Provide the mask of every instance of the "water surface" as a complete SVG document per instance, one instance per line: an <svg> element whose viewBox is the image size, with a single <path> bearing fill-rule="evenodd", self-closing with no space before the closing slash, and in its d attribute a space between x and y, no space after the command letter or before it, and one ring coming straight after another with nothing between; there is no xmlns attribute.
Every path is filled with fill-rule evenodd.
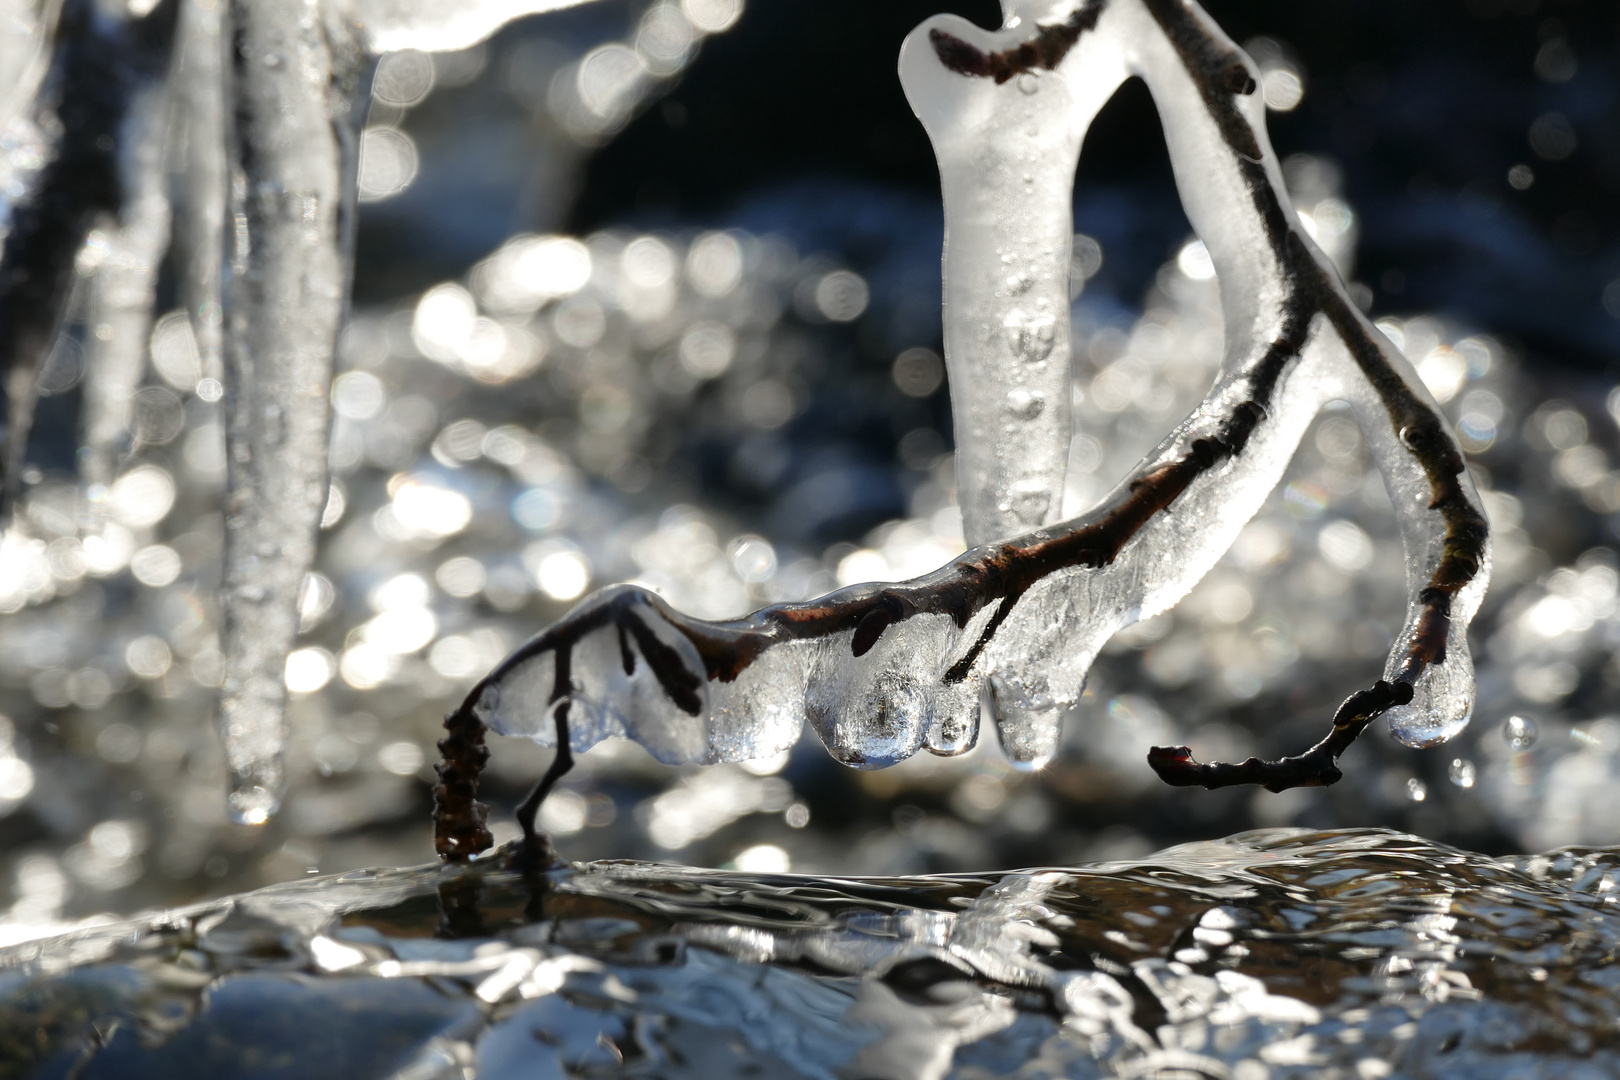
<svg viewBox="0 0 1620 1080"><path fill-rule="evenodd" d="M433 866L317 878L12 946L0 954L0 1076L286 1078L772 1077L925 1078L1164 1076L1168 1077L1618 1076L1620 849L1579 849L1496 860L1387 830L1267 830L1173 848L1135 861L1007 873L860 879L739 873L630 862L583 863L527 879L490 859L467 870Z"/></svg>

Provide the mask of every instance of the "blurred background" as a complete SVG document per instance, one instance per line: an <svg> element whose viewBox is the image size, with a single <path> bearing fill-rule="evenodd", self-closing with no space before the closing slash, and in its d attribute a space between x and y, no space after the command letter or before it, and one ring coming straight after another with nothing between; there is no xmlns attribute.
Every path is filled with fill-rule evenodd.
<svg viewBox="0 0 1620 1080"><path fill-rule="evenodd" d="M939 325L941 214L933 157L893 74L900 39L940 9L998 24L995 5L934 0L599 0L521 23L459 55L392 54L380 66L363 152L353 321L342 339L323 554L303 593L304 640L288 664L291 786L282 815L260 829L227 823L222 755L213 735L223 454L219 389L179 314L156 322L133 449L107 499L117 524L90 546L77 539L81 359L69 340L45 370L20 524L0 545L0 908L13 928L210 896L313 873L431 859L430 790L439 720L480 674L591 588L632 579L705 618L932 569L961 550ZM1319 416L1282 485L1219 566L1177 609L1122 633L1100 659L1058 759L1038 774L1010 771L991 736L963 759L919 757L880 773L841 768L810 738L779 760L676 770L619 741L591 750L544 808L543 823L566 856L863 874L1000 868L1106 859L1258 826L1392 826L1489 852L1620 841L1609 789L1620 780L1620 468L1620 108L1620 15L1611 4L1530 0L1336 0L1309 5L1211 0L1209 11L1262 65L1272 134L1302 217L1456 422L1496 529L1496 573L1474 634L1481 689L1472 727L1449 746L1411 752L1375 728L1342 760L1346 778L1332 789L1191 791L1161 787L1143 760L1148 745L1188 741L1202 758L1295 752L1319 738L1337 701L1375 677L1404 609L1404 574L1386 494L1347 412ZM1203 396L1220 357L1219 283L1179 208L1151 98L1133 82L1097 118L1080 163L1072 292L1076 418L1066 510L1085 510ZM550 752L496 737L485 791L499 838Z"/></svg>

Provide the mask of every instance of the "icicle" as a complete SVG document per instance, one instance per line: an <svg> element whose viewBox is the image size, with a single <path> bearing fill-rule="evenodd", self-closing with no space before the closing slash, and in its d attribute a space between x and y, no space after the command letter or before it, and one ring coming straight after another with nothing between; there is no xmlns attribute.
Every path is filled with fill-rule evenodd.
<svg viewBox="0 0 1620 1080"><path fill-rule="evenodd" d="M1454 489L1440 492L1413 450L1438 444L1449 446L1450 434L1412 408L1404 415L1394 409L1373 379L1356 382L1351 399L1373 456L1385 479L1403 541L1410 604L1405 622L1386 663L1385 680L1392 684L1407 682L1413 686L1412 700L1392 706L1384 715L1393 736L1406 745L1421 748L1445 742L1461 732L1471 717L1475 694L1474 672L1466 632L1483 599L1489 577L1491 554L1488 542L1476 551L1477 571L1450 597L1444 618L1436 620L1431 581L1460 546L1452 523L1436 509L1472 509L1479 501L1464 471ZM1438 407L1410 363L1381 335L1375 336L1382 358L1409 401L1422 402L1438 417ZM1432 663L1415 664L1413 659L1426 653L1440 657Z"/></svg>
<svg viewBox="0 0 1620 1080"><path fill-rule="evenodd" d="M159 3L141 18L112 16L99 11L93 0L68 0L62 7L53 54L27 110L32 130L59 132L54 145L43 147L45 160L28 192L13 206L0 263L0 373L5 399L0 454L4 498L8 506L18 492L18 464L26 444L36 394L34 380L39 365L49 351L76 282L75 261L92 226L119 211L124 195L119 170L120 143L126 136L126 116L131 102L143 99L165 68L175 21L175 0ZM21 74L14 85L18 94L33 92L33 77Z"/></svg>
<svg viewBox="0 0 1620 1080"><path fill-rule="evenodd" d="M97 497L114 481L120 457L130 449L132 404L142 376L158 266L168 243L170 214L163 157L167 135L168 95L154 86L132 105L125 126L123 173L124 202L117 226L106 231L104 252L91 280L90 316L95 332L87 339L84 440L86 453L81 457L81 476L91 494L92 532L102 524L96 511L106 505Z"/></svg>
<svg viewBox="0 0 1620 1080"><path fill-rule="evenodd" d="M213 100L219 31L201 3L188 10L184 82L195 76L187 108L189 219L186 298L207 374L214 345L215 239L226 230L215 209L229 202L230 263L225 272L223 365L227 390L227 527L223 592L225 678L219 723L231 772L230 811L237 820L260 824L277 810L282 782L284 664L296 634L298 589L313 560L315 539L327 495L326 456L333 355L344 307L353 224L358 137L368 98L364 73L373 55L405 47L436 51L468 47L519 15L562 7L577 0L531 0L448 5L417 0L356 0L350 4L234 0L229 9L233 64L229 77L236 129L229 140L235 160L227 167L212 149L223 122Z"/></svg>
<svg viewBox="0 0 1620 1080"><path fill-rule="evenodd" d="M345 304L346 266L358 125L363 114L362 55L313 1L234 0L229 9L233 39L232 234L226 289L227 457L228 461L222 647L226 664L219 719L231 776L230 813L243 823L263 823L278 808L282 785L284 664L297 631L299 587L313 561L318 525L327 496L328 395L336 340Z"/></svg>
<svg viewBox="0 0 1620 1080"><path fill-rule="evenodd" d="M184 0L180 15L178 63L171 77L171 93L176 100L176 153L170 167L177 173L180 209L175 230L176 261L181 268L179 290L198 351L202 378L216 380L199 391L205 399L217 400L223 385L221 346L223 301L222 278L228 193L224 108L226 98L221 5L211 0Z"/></svg>
<svg viewBox="0 0 1620 1080"><path fill-rule="evenodd" d="M987 543L1046 524L1060 512L1070 436L1069 270L1072 244L1071 193L1082 138L1091 119L1125 75L1116 57L1074 81L1056 71L1024 72L1004 81L966 78L942 66L928 37L912 34L901 51L900 77L909 101L931 138L939 164L945 216L944 285L944 348L949 376L964 534L970 545ZM988 53L1017 45L1028 30L1007 29L991 34L958 17L938 21ZM1009 27L1036 14L1010 2L1004 5Z"/></svg>
<svg viewBox="0 0 1620 1080"><path fill-rule="evenodd" d="M471 720L548 743L560 727L577 751L612 733L647 740L662 760L736 760L787 745L801 715L840 761L865 768L891 764L923 747L953 753L970 735L969 702L981 698L1013 763L1036 768L1056 751L1060 715L1077 700L1093 657L1114 631L1173 605L1209 570L1274 488L1315 413L1330 399L1351 399L1390 485L1407 552L1411 612L1381 680L1341 705L1328 738L1298 757L1200 765L1185 747L1154 748L1148 761L1165 781L1181 785L1263 784L1273 789L1337 781L1336 759L1372 720L1388 713L1398 737L1422 745L1451 736L1465 723L1473 695L1465 632L1489 577L1489 530L1452 435L1410 367L1352 304L1331 262L1309 239L1287 199L1249 60L1186 0L1086 0L1082 5L1011 4L1007 28L992 35L950 15L926 21L902 46L902 77L939 150L950 231L946 257L948 328L964 490L978 536L1051 512L1062 459L1018 473L1045 450L987 405L1068 388L1051 359L1064 340L1072 153L1094 114L1127 74L1141 75L1156 99L1183 203L1218 272L1227 340L1222 371L1206 400L1092 510L1074 520L975 548L936 572L903 584L856 586L814 601L765 609L739 621L714 623L684 617L641 589L623 586L594 596L490 672L451 720L458 730ZM465 813L441 804L441 837L472 826ZM1052 491L1052 503L1016 504L1016 492ZM1053 315L1049 350L1030 313ZM1061 159L1048 170L1040 150Z"/></svg>
<svg viewBox="0 0 1620 1080"><path fill-rule="evenodd" d="M59 5L24 2L0 5L0 245L10 230L13 209L19 199L26 200L34 190L41 164L47 159L50 140L35 122L34 103L52 60L50 47Z"/></svg>

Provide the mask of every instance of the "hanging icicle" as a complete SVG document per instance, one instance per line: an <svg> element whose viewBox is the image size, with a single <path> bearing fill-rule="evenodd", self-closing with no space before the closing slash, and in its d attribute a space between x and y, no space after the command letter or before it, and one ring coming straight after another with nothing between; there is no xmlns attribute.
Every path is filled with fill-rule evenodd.
<svg viewBox="0 0 1620 1080"><path fill-rule="evenodd" d="M523 15L570 6L581 0L500 0L450 5L412 0L237 0L227 5L181 0L125 11L90 0L66 0L61 9L41 4L32 22L0 40L2 127L29 136L42 163L13 204L0 207L0 374L5 402L0 444L0 481L7 514L17 495L40 366L49 355L81 277L88 277L88 309L98 331L89 347L83 473L88 495L87 536L105 526L103 497L131 446L131 405L142 378L157 270L175 232L176 285L198 355L198 397L225 401L228 468L222 648L225 674L218 721L231 773L230 812L238 822L263 823L276 811L281 795L285 661L297 633L299 589L311 564L328 489L326 462L334 350L345 312L355 211L359 136L369 99L369 74L379 54L403 48L437 51L467 48Z"/></svg>
<svg viewBox="0 0 1620 1080"><path fill-rule="evenodd" d="M363 119L365 58L342 26L327 19L314 2L277 4L239 0L230 6L233 114L229 248L225 287L225 333L227 493L224 580L222 584L224 680L219 721L231 772L230 811L239 821L265 822L279 805L286 688L281 670L297 632L298 590L314 559L316 534L327 495L326 457L333 356L345 302L348 246L359 127Z"/></svg>
<svg viewBox="0 0 1620 1080"><path fill-rule="evenodd" d="M226 90L222 33L223 5L203 0L184 0L180 16L177 64L171 81L174 104L173 159L169 164L178 182L178 213L175 220L176 262L180 268L178 288L196 345L201 377L216 381L200 391L206 398L217 400L223 385L222 346L223 302L222 283L228 192L225 128Z"/></svg>
<svg viewBox="0 0 1620 1080"><path fill-rule="evenodd" d="M131 450L133 402L145 370L145 356L152 320L158 266L168 246L171 215L163 149L168 136L169 95L163 86L145 88L129 110L125 125L127 147L121 158L123 202L118 219L105 222L97 255L99 261L90 280L90 322L96 328L86 341L84 449L81 455L81 476L87 488L92 519L86 525L92 533L104 525L105 495L117 475L119 461Z"/></svg>
<svg viewBox="0 0 1620 1080"><path fill-rule="evenodd" d="M0 267L0 396L5 397L0 441L0 519L7 517L19 491L19 470L36 400L35 379L54 342L77 281L75 266L90 230L103 222L115 228L130 183L137 193L125 219L136 251L123 253L138 262L149 258L158 227L148 219L153 211L151 184L142 167L142 140L151 137L149 105L165 70L174 33L178 0L164 0L142 16L110 14L92 0L66 0L54 25L44 14L39 21L41 70L36 86L29 74L21 74L15 92L30 95L28 127L40 138L39 156L44 162L22 196L10 206ZM57 46L44 63L44 42L53 36ZM110 301L127 306L127 295Z"/></svg>

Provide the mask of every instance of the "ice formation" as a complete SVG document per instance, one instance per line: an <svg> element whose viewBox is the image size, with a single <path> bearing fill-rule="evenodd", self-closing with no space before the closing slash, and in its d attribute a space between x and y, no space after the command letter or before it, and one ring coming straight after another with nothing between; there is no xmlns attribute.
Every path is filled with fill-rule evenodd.
<svg viewBox="0 0 1620 1080"><path fill-rule="evenodd" d="M454 5L388 0L211 3L168 0L116 10L88 0L7 4L0 59L0 130L6 136L5 202L0 204L0 366L5 378L5 501L14 502L36 394L79 275L91 278L89 306L99 331L88 346L84 536L97 539L106 526L105 499L134 437L132 409L141 377L158 271L175 230L179 287L199 361L195 394L206 402L226 396L228 468L220 726L231 771L230 813L239 821L263 823L280 804L286 687L282 673L298 627L298 592L313 561L317 529L328 497L327 451L333 356L346 303L359 145L376 57L406 47L430 52L467 48L520 16L567 6L580 0L500 0Z"/></svg>
<svg viewBox="0 0 1620 1080"><path fill-rule="evenodd" d="M1174 603L1217 559L1273 486L1312 414L1333 397L1352 402L1400 507L1413 603L1381 683L1347 702L1329 739L1302 759L1200 767L1183 752L1162 751L1154 763L1173 782L1331 783L1334 757L1376 715L1414 745L1448 738L1467 718L1472 690L1463 632L1484 587L1489 554L1484 524L1452 439L1405 362L1350 305L1332 268L1297 225L1265 137L1252 66L1198 10L1163 0L1091 0L1081 5L1009 4L1004 29L990 33L953 18L931 19L906 41L901 78L938 151L947 214L946 331L969 554L904 585L868 585L724 624L692 619L634 588L599 595L495 669L454 720L467 766L477 758L483 724L580 749L611 733L631 734L666 761L733 760L769 754L794 741L806 717L840 761L875 768L927 749L949 755L974 746L983 716L1013 761L1033 767L1047 760L1096 650L1119 628ZM77 276L86 276L96 321L114 331L89 345L86 541L107 525L99 506L138 427L131 416L157 270L172 233L200 400L225 398L229 465L221 725L233 774L232 811L240 821L265 821L279 800L285 660L297 629L297 602L327 496L326 461L332 355L344 311L359 139L373 58L387 49L460 49L519 15L564 5L539 0L442 6L387 0L280 5L169 0L120 13L82 0L11 4L0 44L5 248L0 270L0 364L7 380L6 487L13 495L35 387ZM1068 313L1071 178L1087 124L1122 80L1142 75L1158 100L1187 209L1220 274L1228 343L1223 371L1208 399L1094 510L1058 526L1070 432ZM645 65L599 94L597 131L610 131L659 71ZM450 764L441 819L468 824L473 771ZM692 41L736 18L738 3L686 3Z"/></svg>
<svg viewBox="0 0 1620 1080"><path fill-rule="evenodd" d="M1164 781L1184 785L1262 784L1273 789L1337 781L1336 757L1379 715L1407 745L1427 746L1455 736L1470 718L1474 686L1465 630L1483 595L1490 563L1487 522L1447 424L1409 363L1354 305L1330 260L1311 240L1289 202L1266 132L1253 63L1194 5L1176 0L1091 0L1075 5L1006 2L1004 28L988 32L952 15L927 20L902 45L901 81L937 147L946 207L945 327L967 538L980 545L934 573L900 584L870 584L718 624L683 616L646 590L623 586L599 593L499 664L449 718L438 813L440 854L461 859L489 843L474 796L484 728L559 746L556 762L521 814L526 830L539 799L579 751L610 735L629 735L666 762L744 760L790 747L806 719L837 760L861 768L885 767L924 749L949 756L974 745L983 716L1013 763L1037 768L1055 753L1062 714L1078 700L1091 661L1113 632L1175 604L1215 563L1276 484L1312 418L1329 400L1348 400L1387 481L1407 554L1408 612L1379 682L1344 701L1325 740L1297 758L1198 764L1186 747L1156 748L1148 759ZM1226 332L1225 362L1208 397L1123 481L1086 514L1056 525L1069 432L1066 316L1072 182L1083 134L1099 108L1130 75L1142 76L1157 101L1183 204L1219 275Z"/></svg>

